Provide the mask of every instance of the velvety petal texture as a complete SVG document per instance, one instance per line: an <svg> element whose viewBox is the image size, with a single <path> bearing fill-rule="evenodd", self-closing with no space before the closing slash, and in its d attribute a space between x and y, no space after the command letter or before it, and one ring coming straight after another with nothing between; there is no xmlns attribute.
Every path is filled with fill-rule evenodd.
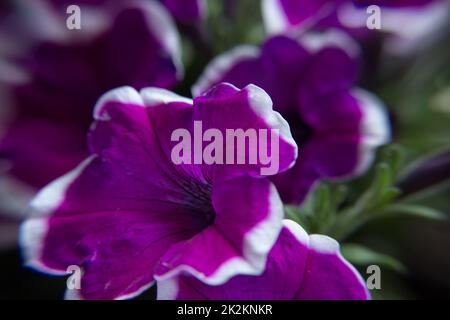
<svg viewBox="0 0 450 320"><path fill-rule="evenodd" d="M308 235L298 224L289 220L284 220L284 226L268 258L265 270L261 275L249 276L241 275L233 278L223 285L215 286L210 286L187 274L181 274L176 277L157 282L158 298L163 299L198 300L293 300L363 300L370 299L370 295L362 278L354 268L341 256L338 243L329 237L321 235Z"/></svg>
<svg viewBox="0 0 450 320"><path fill-rule="evenodd" d="M59 27L65 24L66 12L56 15L46 1L32 1L27 4L29 11L39 10L40 17L45 16L52 30L63 30L61 34L46 33L43 29L39 34L19 34L14 43L24 43L24 47L12 54L0 54L0 65L4 64L22 74L21 81L10 81L14 77L0 78L0 89L8 94L12 116L9 120L0 139L0 156L10 163L12 175L36 188L40 187L75 167L88 154L85 135L91 121L92 108L99 97L108 90L123 85L131 85L137 88L149 86L172 87L182 76L178 34L169 14L159 2L150 1L116 2L112 7L108 1L90 4L83 12L82 32ZM33 24L27 25L20 18L16 23L22 23L29 32L33 31ZM92 27L91 20L100 21L101 27Z"/></svg>
<svg viewBox="0 0 450 320"><path fill-rule="evenodd" d="M370 165L376 147L387 142L390 136L389 121L381 101L373 95L361 89L354 87L359 74L359 46L346 35L336 30L332 30L321 34L307 33L298 39L286 36L276 36L268 39L260 48L247 46L236 48L218 57L207 66L203 74L193 88L194 96L200 94L216 83L223 81L229 82L241 88L252 82L267 91L273 100L275 108L289 121L294 138L301 149L301 155L292 169L273 178L284 201L298 203L302 202L315 183L322 179L336 179L347 178L360 174Z"/></svg>
<svg viewBox="0 0 450 320"><path fill-rule="evenodd" d="M278 171L287 170L295 161L298 152L286 122L273 110L270 99L262 89L252 86L240 90L228 84L222 84L192 101L160 88L145 88L138 92L130 87L124 87L110 91L99 100L94 111L94 121L89 136L90 156L74 170L45 187L32 202L34 215L22 225L21 242L27 263L41 271L64 275L69 265L79 265L83 272L80 291L70 293L69 297L96 299L127 298L138 294L150 286L155 278L164 279L182 273L188 273L209 284L221 284L237 274L259 274L263 271L267 256L280 232L283 214L282 203L274 186L269 179L258 174L254 166L223 164L174 164L170 151L176 142L171 140L172 131L180 128L192 133L194 123L199 120L207 126L224 125L216 130L257 127L277 130L280 148L279 156L284 159ZM241 114L240 118L227 116L232 110ZM233 171L224 167L237 167ZM221 118L220 124L212 121Z"/></svg>

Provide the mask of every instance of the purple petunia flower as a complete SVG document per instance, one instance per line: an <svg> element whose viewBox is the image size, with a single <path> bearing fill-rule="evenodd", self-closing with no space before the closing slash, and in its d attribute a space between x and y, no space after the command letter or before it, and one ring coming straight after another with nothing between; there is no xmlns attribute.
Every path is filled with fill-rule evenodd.
<svg viewBox="0 0 450 320"><path fill-rule="evenodd" d="M353 87L358 75L358 64L359 48L350 38L337 31L329 31L323 34L306 34L299 40L284 36L279 36L269 39L259 48L248 46L242 46L220 56L211 62L193 88L194 96L200 94L216 83L226 81L240 87L253 83L265 89L274 101L274 106L290 123L293 135L302 150L302 154L293 169L274 178L278 189L285 202L301 203L314 184L321 179L331 179L349 177L360 174L368 167L373 157L375 147L387 142L389 138L389 130L388 121L381 102L377 98L365 91Z"/></svg>
<svg viewBox="0 0 450 320"><path fill-rule="evenodd" d="M112 88L123 85L131 85L138 88L149 86L172 87L182 75L178 34L169 14L161 4L149 0L133 2L127 5L118 2L107 10L95 7L82 11L82 30L67 30L65 16L55 14L46 1L27 1L32 17L25 19L11 15L0 31L0 37L5 45L0 53L0 67L5 68L7 77L0 78L0 89L6 93L12 112L0 139L0 156L9 162L12 175L25 183L38 188L75 167L88 153L85 141L85 133L91 121L91 109L100 95ZM11 28L18 33L7 33ZM13 44L21 47L13 48Z"/></svg>
<svg viewBox="0 0 450 320"><path fill-rule="evenodd" d="M270 33L281 33L297 28L325 30L329 28L340 28L361 40L369 38L373 33L367 26L368 19L372 11L366 11L369 7L375 5L380 8L381 31L394 36L386 39L385 49L389 52L395 54L409 53L431 41L442 27L447 23L450 12L450 7L448 1L442 0L378 0L373 1L365 0L263 0L262 5L262 11L266 30ZM408 28L403 27L408 24Z"/></svg>
<svg viewBox="0 0 450 320"><path fill-rule="evenodd" d="M321 235L308 235L298 224L289 220L284 220L284 226L277 240L268 257L266 268L263 274L254 276L238 275L221 286L210 286L187 274L179 274L178 276L157 282L158 294L158 299L203 300L310 300L363 300L370 299L370 295L363 280L359 274L341 255L339 251L339 245L334 239Z"/></svg>
<svg viewBox="0 0 450 320"><path fill-rule="evenodd" d="M27 263L40 270L63 275L69 265L79 265L82 269L81 291L74 296L90 299L128 298L151 286L155 278L162 280L182 272L186 272L211 285L222 284L235 274L260 274L264 269L267 255L281 230L283 207L275 187L268 178L260 176L260 163L236 165L174 163L171 158L172 134L175 130L182 128L191 132L196 121L201 121L205 130L214 129L223 132L229 129L273 129L278 133L280 172L286 170L294 164L297 154L297 147L291 136L287 122L273 110L270 98L261 88L251 85L240 90L228 84L220 84L206 94L191 100L159 88L142 89L140 93L129 87L119 88L104 95L95 106L94 120L89 136L89 144L92 155L73 171L44 188L33 201L34 214L21 228L21 243Z"/></svg>

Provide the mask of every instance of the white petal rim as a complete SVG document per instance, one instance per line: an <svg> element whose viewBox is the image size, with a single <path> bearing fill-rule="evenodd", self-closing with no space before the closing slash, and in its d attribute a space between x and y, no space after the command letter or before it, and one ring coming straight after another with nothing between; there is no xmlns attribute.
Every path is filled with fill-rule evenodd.
<svg viewBox="0 0 450 320"><path fill-rule="evenodd" d="M280 0L263 0L261 5L262 13L264 24L266 30L269 34L280 33L288 29L289 27L289 23L287 18L284 12L284 10L281 6Z"/></svg>
<svg viewBox="0 0 450 320"><path fill-rule="evenodd" d="M206 92L212 85L217 83L229 69L236 64L242 61L259 57L260 51L257 47L248 45L240 45L214 58L207 66L194 85L193 85L191 90L194 97L198 96Z"/></svg>
<svg viewBox="0 0 450 320"><path fill-rule="evenodd" d="M353 174L359 175L366 171L373 161L375 154L375 149L380 146L387 143L391 140L391 132L390 125L386 109L384 103L377 97L373 94L365 90L357 88L352 91L352 93L356 99L360 101L360 105L362 109L362 120L360 126L360 132L363 140L360 142L358 154L358 163Z"/></svg>
<svg viewBox="0 0 450 320"><path fill-rule="evenodd" d="M368 290L365 282L361 275L352 264L349 263L342 255L340 251L340 246L338 242L330 237L323 235L315 234L310 235L310 250L314 251L320 254L327 255L333 255L337 257L341 263L345 265L354 275L360 284L364 288L365 294L365 299L370 301L371 297Z"/></svg>
<svg viewBox="0 0 450 320"><path fill-rule="evenodd" d="M349 55L350 57L355 58L359 57L361 53L361 49L358 43L346 33L340 30L336 29L330 29L326 31L321 33L317 32L308 32L299 37L299 41L301 45L305 47L309 52L314 53L319 51L324 48L331 47L335 47L341 49Z"/></svg>
<svg viewBox="0 0 450 320"><path fill-rule="evenodd" d="M48 217L62 202L68 188L81 174L86 167L91 163L95 156L91 156L78 165L75 169L52 182L40 191L31 202L32 216L21 224L19 234L19 245L22 249L23 258L27 266L34 268L45 273L56 275L66 275L66 271L53 269L46 266L41 261L43 246L48 229Z"/></svg>

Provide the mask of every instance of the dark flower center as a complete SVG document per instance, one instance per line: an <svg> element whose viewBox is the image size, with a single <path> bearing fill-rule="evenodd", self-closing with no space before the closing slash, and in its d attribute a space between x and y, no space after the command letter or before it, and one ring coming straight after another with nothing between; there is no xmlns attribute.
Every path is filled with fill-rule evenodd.
<svg viewBox="0 0 450 320"><path fill-rule="evenodd" d="M282 115L288 122L290 126L291 132L294 139L300 146L305 144L309 140L313 134L313 129L306 123L302 120L298 112L289 112Z"/></svg>
<svg viewBox="0 0 450 320"><path fill-rule="evenodd" d="M210 225L214 222L216 214L212 204L211 188L211 184L207 183L203 183L195 179L184 179L180 182L183 189L187 194L187 207L192 210L193 215L198 216L202 229Z"/></svg>

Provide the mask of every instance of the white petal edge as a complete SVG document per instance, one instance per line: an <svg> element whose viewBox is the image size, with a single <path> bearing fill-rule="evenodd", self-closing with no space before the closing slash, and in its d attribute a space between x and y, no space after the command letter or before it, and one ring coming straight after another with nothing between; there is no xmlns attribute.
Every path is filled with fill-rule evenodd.
<svg viewBox="0 0 450 320"><path fill-rule="evenodd" d="M99 99L94 107L93 116L95 120L108 121L110 120L110 116L104 108L107 103L112 102L127 103L144 106L143 100L139 93L133 88L129 86L124 86L118 88L112 89L103 94Z"/></svg>
<svg viewBox="0 0 450 320"><path fill-rule="evenodd" d="M37 269L43 272L58 275L65 275L66 271L55 270L47 267L42 264L40 260L42 253L43 244L48 228L46 216L50 214L54 209L58 207L63 200L66 191L68 187L81 173L86 166L92 161L94 157L89 157L76 168L67 174L56 180L45 187L39 192L31 202L32 216L21 225L19 233L19 244L22 249L24 259L26 265Z"/></svg>
<svg viewBox="0 0 450 320"><path fill-rule="evenodd" d="M64 198L66 192L71 183L77 179L81 174L86 167L94 160L95 156L90 156L79 164L77 167L63 176L55 180L43 188L33 199L30 204L32 211L33 217L37 217L44 216L51 213L55 209L60 205Z"/></svg>
<svg viewBox="0 0 450 320"><path fill-rule="evenodd" d="M143 102L145 106L150 107L162 104L166 104L174 102L179 102L188 104L193 106L193 100L179 95L168 90L160 88L154 87L145 88L140 90L140 94L142 98Z"/></svg>
<svg viewBox="0 0 450 320"><path fill-rule="evenodd" d="M194 97L198 96L206 92L212 85L217 83L232 66L242 61L259 57L260 51L258 47L249 45L240 45L230 50L215 57L207 66L194 85L193 85L191 90Z"/></svg>
<svg viewBox="0 0 450 320"><path fill-rule="evenodd" d="M176 300L178 295L179 287L178 280L179 282L179 275L172 277L162 280L158 280L157 283L157 295L156 299L159 300Z"/></svg>
<svg viewBox="0 0 450 320"><path fill-rule="evenodd" d="M364 280L357 270L341 255L339 243L335 240L327 236L318 234L308 235L304 229L300 225L293 221L288 219L283 219L283 227L290 231L290 232L301 244L306 246L310 249L321 254L334 255L350 270L351 270L361 285L365 288L366 298L370 300L370 295L366 287ZM173 300L177 298L179 287L179 280L180 274L157 281L157 300Z"/></svg>
<svg viewBox="0 0 450 320"><path fill-rule="evenodd" d="M353 265L348 262L342 255L340 251L340 246L338 242L334 239L330 237L323 235L317 234L313 234L309 236L310 240L310 249L320 254L329 255L335 255L339 260L343 264L352 272L360 284L364 288L365 294L365 298L370 301L371 297L369 291L368 291L366 283L360 274Z"/></svg>
<svg viewBox="0 0 450 320"><path fill-rule="evenodd" d="M395 34L391 37L387 38L383 48L386 53L399 56L412 54L420 51L428 47L438 40L445 32L450 16L450 3L445 1L437 1L417 10L412 9L408 10L397 10L400 12L394 12L384 15L382 19L382 27ZM404 28L406 23L409 28Z"/></svg>
<svg viewBox="0 0 450 320"><path fill-rule="evenodd" d="M111 120L109 115L105 107L108 102L128 103L144 107L152 107L161 104L165 104L173 102L179 102L193 105L192 99L186 98L162 88L152 87L143 88L138 93L134 88L127 86L122 87L116 88L108 91L100 97L94 108L93 116L95 120L106 121Z"/></svg>
<svg viewBox="0 0 450 320"><path fill-rule="evenodd" d="M281 33L289 28L289 23L287 18L285 14L284 15L284 10L281 6L280 0L263 0L261 5L262 13L264 24L266 30L268 34Z"/></svg>
<svg viewBox="0 0 450 320"><path fill-rule="evenodd" d="M244 236L243 243L243 257L236 257L227 261L222 265L211 275L207 276L188 265L181 265L161 275L156 275L154 279L159 283L183 274L187 274L193 276L204 283L210 285L220 285L225 283L231 278L237 275L258 275L263 274L268 254L275 243L282 228L282 218L284 214L282 202L274 185L270 185L270 202L269 216L257 225Z"/></svg>
<svg viewBox="0 0 450 320"><path fill-rule="evenodd" d="M175 23L171 15L163 5L156 1L150 0L152 1L140 1L136 3L146 9L147 9L148 17L147 21L153 32L155 37L157 37L163 46L171 55L177 70L177 75L178 79L182 79L184 72L182 62L180 37Z"/></svg>
<svg viewBox="0 0 450 320"><path fill-rule="evenodd" d="M48 217L61 203L70 184L81 174L84 169L95 157L91 156L85 160L76 168L70 172L54 181L42 189L30 203L32 216L22 223L19 232L19 244L22 249L23 257L26 265L34 268L45 273L56 275L66 275L66 271L56 270L48 267L42 264L41 259L42 255L43 243L48 230Z"/></svg>
<svg viewBox="0 0 450 320"><path fill-rule="evenodd" d="M178 274L172 277L157 281L157 300L176 300L179 290L179 281L181 274ZM287 229L300 243L308 247L310 242L308 234L306 232L300 225L293 221L285 218L282 222L282 227Z"/></svg>
<svg viewBox="0 0 450 320"><path fill-rule="evenodd" d="M447 21L450 7L446 1L438 1L421 7L409 7L395 8L381 7L381 29L378 31L392 33L407 39L422 38L436 30L438 26L442 26ZM343 26L350 28L366 28L366 24L368 15L365 8L360 8L356 7L350 2L341 5L338 11L338 17ZM404 28L407 24L408 28ZM398 37L395 41L399 41Z"/></svg>
<svg viewBox="0 0 450 320"><path fill-rule="evenodd" d="M44 240L48 230L47 217L52 211L58 207L64 198L67 189L70 185L97 156L91 156L85 160L75 169L51 183L38 193L31 203L32 212L34 216L28 219L21 225L19 235L19 244L22 249L24 261L26 266L31 267L37 270L48 274L62 276L68 275L66 271L58 270L47 267L41 261ZM154 285L155 281L151 282L142 286L134 292L114 298L117 300L131 299L141 294ZM67 290L64 298L68 300L82 300L82 297L77 290Z"/></svg>
<svg viewBox="0 0 450 320"><path fill-rule="evenodd" d="M366 171L373 161L375 154L375 149L380 146L387 143L391 140L391 130L386 108L382 101L373 94L365 90L357 88L352 91L353 96L360 101L363 114L360 126L360 132L363 138L359 146L358 157L358 164L354 171L354 174L359 175Z"/></svg>
<svg viewBox="0 0 450 320"><path fill-rule="evenodd" d="M263 119L271 129L279 129L280 138L284 140L295 148L295 155L290 165L284 171L288 170L294 166L298 155L298 148L297 144L294 139L291 132L289 123L282 117L280 113L273 110L273 104L272 100L268 94L261 88L252 84L248 84L243 90L248 91L248 97L250 105L257 115Z"/></svg>
<svg viewBox="0 0 450 320"><path fill-rule="evenodd" d="M350 57L355 58L359 57L361 53L361 49L357 42L347 34L341 30L335 29L330 29L322 33L318 32L308 32L299 37L299 43L303 46L309 51L313 53L317 52L324 48L329 47L334 47L339 48L346 52Z"/></svg>

